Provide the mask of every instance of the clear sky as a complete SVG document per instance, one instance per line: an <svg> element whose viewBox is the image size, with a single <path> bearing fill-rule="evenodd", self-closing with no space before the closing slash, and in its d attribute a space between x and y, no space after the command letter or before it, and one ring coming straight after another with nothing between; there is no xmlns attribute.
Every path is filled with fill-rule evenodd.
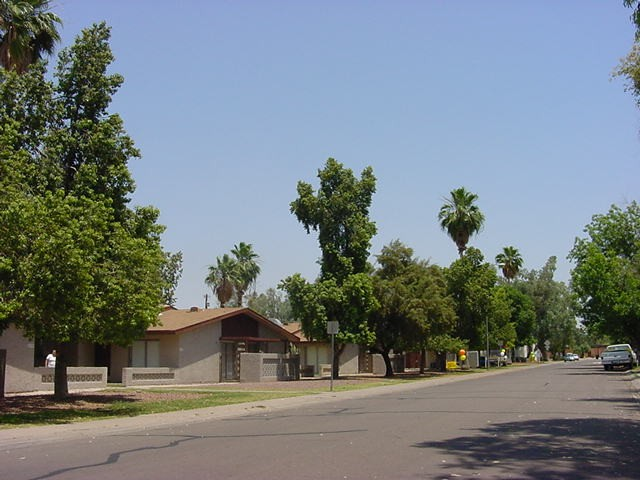
<svg viewBox="0 0 640 480"><path fill-rule="evenodd" d="M71 44L81 29L103 20L112 27L113 70L126 79L110 110L123 116L126 129L144 155L130 164L138 188L132 203L160 208L166 250L184 252L184 272L177 291L179 308L204 304L206 268L241 241L253 244L262 264L257 289L262 292L296 271L312 281L318 273L319 250L316 235L308 235L289 210L299 179L318 186L317 172L331 156L358 174L370 164L378 180L370 215L379 228L370 252L374 255L395 238L413 248L417 256L446 267L458 257L455 245L438 226L437 212L452 189L462 186L479 195L478 205L487 217L484 230L470 241L491 262L505 245L519 248L527 269L540 269L550 256L558 256L557 280L568 281L571 265L565 258L592 215L638 199L640 182L640 113L620 79L611 80L611 72L632 45L634 30L621 0L529 1L285 1L54 0L52 9L63 18L63 45Z"/></svg>

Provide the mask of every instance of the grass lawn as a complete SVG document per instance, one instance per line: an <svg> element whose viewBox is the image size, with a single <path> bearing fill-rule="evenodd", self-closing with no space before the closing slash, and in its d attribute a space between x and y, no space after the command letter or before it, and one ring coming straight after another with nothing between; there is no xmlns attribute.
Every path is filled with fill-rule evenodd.
<svg viewBox="0 0 640 480"><path fill-rule="evenodd" d="M124 388L82 393L72 393L65 401L54 401L52 394L43 394L8 397L0 400L0 425L1 429L39 425L64 424L91 420L159 413L249 402L302 395L304 393L291 391L269 392L223 391L204 390L192 391L185 389L127 389Z"/></svg>

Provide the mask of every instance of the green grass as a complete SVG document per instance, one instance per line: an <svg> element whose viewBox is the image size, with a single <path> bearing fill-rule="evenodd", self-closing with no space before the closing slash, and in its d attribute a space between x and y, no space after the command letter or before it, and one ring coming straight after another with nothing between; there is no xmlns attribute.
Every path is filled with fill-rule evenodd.
<svg viewBox="0 0 640 480"><path fill-rule="evenodd" d="M140 415L177 411L236 404L302 395L304 393L287 391L277 392L261 392L199 391L200 396L194 398L165 400L161 398L153 401L127 400L117 400L106 402L94 408L88 408L80 406L74 406L74 396L70 400L64 409L56 408L56 403L52 400L48 400L50 406L17 413L0 413L0 429L40 425L66 424L92 420L123 417L132 417ZM158 389L146 391L168 396L172 393L185 391L181 390ZM99 393L93 396L99 398Z"/></svg>

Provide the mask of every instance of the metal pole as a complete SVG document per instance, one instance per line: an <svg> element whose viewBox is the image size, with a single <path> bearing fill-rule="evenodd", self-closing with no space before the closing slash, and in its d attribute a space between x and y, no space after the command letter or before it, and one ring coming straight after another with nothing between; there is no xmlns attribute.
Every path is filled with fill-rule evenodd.
<svg viewBox="0 0 640 480"><path fill-rule="evenodd" d="M334 366L335 357L334 342L335 335L331 333L331 365L330 386L330 390L332 393L333 389Z"/></svg>
<svg viewBox="0 0 640 480"><path fill-rule="evenodd" d="M489 358L490 354L489 349L489 331L488 316L486 319L486 343L487 347L486 354L486 368L488 371L489 367Z"/></svg>

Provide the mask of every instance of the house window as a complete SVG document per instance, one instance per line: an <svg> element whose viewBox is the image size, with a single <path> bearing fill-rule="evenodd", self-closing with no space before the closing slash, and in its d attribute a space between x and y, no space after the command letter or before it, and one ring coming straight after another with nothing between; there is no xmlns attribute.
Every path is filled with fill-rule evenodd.
<svg viewBox="0 0 640 480"><path fill-rule="evenodd" d="M159 340L143 340L141 341L135 341L131 348L131 356L130 365L133 367L160 367L160 357Z"/></svg>

